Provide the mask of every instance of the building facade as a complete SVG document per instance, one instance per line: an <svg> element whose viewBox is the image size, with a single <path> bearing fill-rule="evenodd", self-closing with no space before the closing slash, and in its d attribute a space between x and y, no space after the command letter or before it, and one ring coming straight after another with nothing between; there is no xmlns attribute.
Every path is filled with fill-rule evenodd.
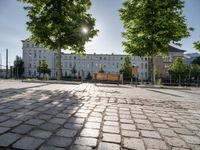
<svg viewBox="0 0 200 150"><path fill-rule="evenodd" d="M76 69L77 71L76 76L81 76L85 78L86 78L89 73L92 75L100 70L101 66L105 72L108 73L119 73L121 66L124 62L126 55L104 54L87 54L83 56L74 54L70 54L62 53L62 76L65 77L70 76L72 75L71 71L74 64L76 64ZM25 70L24 75L26 77L36 77L40 74L37 71L37 67L41 62L43 59L47 61L50 71L51 69L51 73L50 77L52 78L56 78L56 65L57 55L56 51L47 50L43 47L34 45L34 43L23 40L22 43L23 57ZM149 72L148 57L146 57L130 56L132 65L137 66L138 68L138 79L142 81L143 80L148 80L149 76L148 78Z"/></svg>

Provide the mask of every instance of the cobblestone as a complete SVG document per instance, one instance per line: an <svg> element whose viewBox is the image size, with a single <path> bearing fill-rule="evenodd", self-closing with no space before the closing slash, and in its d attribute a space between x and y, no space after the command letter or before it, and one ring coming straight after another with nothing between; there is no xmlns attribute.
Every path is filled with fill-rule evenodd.
<svg viewBox="0 0 200 150"><path fill-rule="evenodd" d="M94 149L98 150L123 150L136 149L140 150L144 149L149 150L200 150L200 107L199 96L200 92L196 90L196 94L189 94L194 92L193 90L186 92L179 90L156 89L153 91L143 88L136 88L126 85L118 86L106 84L93 84L85 83L78 85L64 84L66 85L54 84L37 84L38 86L34 87L35 84L23 83L18 82L13 86L11 82L4 85L0 84L1 99L0 104L0 149L28 149L51 150L62 150L66 149L75 150L90 150ZM9 89L17 86L26 87L22 89L18 88L13 90ZM173 92L180 96L174 96L165 94ZM10 88L5 88L10 85L12 85ZM191 96L186 96L188 94Z"/></svg>

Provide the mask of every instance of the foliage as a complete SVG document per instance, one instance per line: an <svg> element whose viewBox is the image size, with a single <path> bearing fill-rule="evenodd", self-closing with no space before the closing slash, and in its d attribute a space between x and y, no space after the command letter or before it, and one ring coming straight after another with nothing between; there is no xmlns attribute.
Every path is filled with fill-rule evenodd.
<svg viewBox="0 0 200 150"><path fill-rule="evenodd" d="M75 74L77 73L76 67L76 63L74 63L72 67L71 73L72 73L75 78Z"/></svg>
<svg viewBox="0 0 200 150"><path fill-rule="evenodd" d="M47 64L46 60L42 60L41 64L38 66L37 67L37 72L40 74L44 74L42 75L49 74L50 74L51 70L48 68L48 64Z"/></svg>
<svg viewBox="0 0 200 150"><path fill-rule="evenodd" d="M193 77L197 79L198 76L200 76L200 65L196 64L192 64L189 66L190 76Z"/></svg>
<svg viewBox="0 0 200 150"><path fill-rule="evenodd" d="M140 56L148 55L152 56L159 53L168 53L168 45L171 41L172 43L180 45L178 42L183 38L189 36L189 31L193 29L187 27L185 18L182 13L184 6L184 0L157 1L159 0L127 0L123 3L123 7L119 10L121 19L124 25L125 30L127 30L123 33L123 37L127 40L123 44L125 47L125 51L129 54Z"/></svg>
<svg viewBox="0 0 200 150"><path fill-rule="evenodd" d="M124 73L123 74L124 79L131 79L132 75L131 69L132 71L132 66L131 61L129 56L126 56L124 62L121 67L120 72L120 73Z"/></svg>
<svg viewBox="0 0 200 150"><path fill-rule="evenodd" d="M200 65L200 57L195 58L192 62L192 64L196 64Z"/></svg>
<svg viewBox="0 0 200 150"><path fill-rule="evenodd" d="M49 75L47 74L45 74L43 79L45 80L49 80Z"/></svg>
<svg viewBox="0 0 200 150"><path fill-rule="evenodd" d="M13 68L14 72L14 76L17 77L21 78L24 72L24 63L21 57L17 56L16 57L16 58L14 62L14 67Z"/></svg>
<svg viewBox="0 0 200 150"><path fill-rule="evenodd" d="M87 79L89 80L93 78L92 77L89 71L86 78Z"/></svg>
<svg viewBox="0 0 200 150"><path fill-rule="evenodd" d="M186 24L186 20L182 13L184 6L184 0L126 0L123 4L122 8L119 10L121 19L123 23L125 30L122 34L125 39L123 43L124 51L129 54L139 56L152 56L152 72L151 70L152 76L152 83L154 84L155 80L154 61L154 56L159 53L168 54L168 44L173 43L180 46L179 42L181 39L189 36L189 32L193 28L188 28Z"/></svg>
<svg viewBox="0 0 200 150"><path fill-rule="evenodd" d="M194 48L198 50L199 52L200 50L200 41L195 42L192 44L194 44Z"/></svg>
<svg viewBox="0 0 200 150"><path fill-rule="evenodd" d="M189 70L187 66L185 65L184 64L182 59L178 57L175 62L171 65L168 71L172 76L175 80L179 80L178 79L180 75L182 79L186 79L188 76L188 72Z"/></svg>
<svg viewBox="0 0 200 150"><path fill-rule="evenodd" d="M103 66L101 64L100 68L99 73L104 73L106 71L103 70Z"/></svg>
<svg viewBox="0 0 200 150"><path fill-rule="evenodd" d="M57 79L60 80L61 78L61 49L66 49L75 51L77 53L85 53L84 47L85 43L97 34L98 30L94 29L95 25L95 19L88 13L89 7L90 9L91 4L90 0L17 0L28 4L25 8L28 12L29 21L27 23L28 27L27 28L32 34L29 40L33 41L37 45L41 44L48 49L57 50L58 57L57 66ZM83 31L89 31L84 33Z"/></svg>

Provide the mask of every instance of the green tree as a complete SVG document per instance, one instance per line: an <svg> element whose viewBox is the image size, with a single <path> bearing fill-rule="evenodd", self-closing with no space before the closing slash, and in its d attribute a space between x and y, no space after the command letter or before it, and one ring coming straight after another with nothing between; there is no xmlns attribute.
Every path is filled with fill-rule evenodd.
<svg viewBox="0 0 200 150"><path fill-rule="evenodd" d="M198 50L199 52L200 50L200 41L195 42L192 44L194 44L194 48Z"/></svg>
<svg viewBox="0 0 200 150"><path fill-rule="evenodd" d="M47 64L46 60L42 60L41 64L38 66L37 67L37 71L39 74L39 78L42 73L44 77L45 74L50 74L51 70L48 68L48 64Z"/></svg>
<svg viewBox="0 0 200 150"><path fill-rule="evenodd" d="M129 56L126 56L124 62L121 67L120 72L121 73L123 73L123 76L125 80L130 79L131 79L132 75L132 71L131 73L132 69L132 66L131 61Z"/></svg>
<svg viewBox="0 0 200 150"><path fill-rule="evenodd" d="M196 80L200 75L200 65L196 64L192 64L189 66L190 76L190 77L194 77Z"/></svg>
<svg viewBox="0 0 200 150"><path fill-rule="evenodd" d="M72 67L71 73L73 74L73 77L75 77L75 75L77 72L76 67L76 63L74 63Z"/></svg>
<svg viewBox="0 0 200 150"><path fill-rule="evenodd" d="M195 58L192 62L192 64L196 64L200 65L200 57Z"/></svg>
<svg viewBox="0 0 200 150"><path fill-rule="evenodd" d="M14 68L13 66L14 75L15 77L20 78L21 78L24 72L24 63L21 57L17 56L16 57L16 58L14 62Z"/></svg>
<svg viewBox="0 0 200 150"><path fill-rule="evenodd" d="M154 56L159 53L163 53L164 54L168 53L168 44L173 43L177 45L180 45L179 41L184 38L189 36L189 31L193 29L187 27L185 18L182 13L184 6L184 1L182 0L126 0L123 4L122 8L119 10L121 19L123 23L125 30L121 35L126 39L123 43L124 47L125 47L124 51L127 53L132 55L143 56L147 55L152 57L152 83L154 84L155 79L154 62Z"/></svg>
<svg viewBox="0 0 200 150"><path fill-rule="evenodd" d="M61 78L61 49L66 49L76 51L74 52L82 54L85 52L84 47L85 43L97 34L98 30L94 29L95 25L95 19L88 13L89 7L90 9L91 4L90 0L17 0L28 4L25 8L28 12L29 21L27 23L28 27L26 28L32 33L32 37L29 38L37 45L42 44L45 48L57 51L57 79L60 80Z"/></svg>
<svg viewBox="0 0 200 150"><path fill-rule="evenodd" d="M188 67L184 64L182 59L178 57L172 65L170 66L168 71L171 76L172 74L173 80L178 81L179 79L179 84L181 79L186 79L188 76L188 71L189 73Z"/></svg>
<svg viewBox="0 0 200 150"><path fill-rule="evenodd" d="M104 73L105 71L103 69L103 65L100 65L100 68L99 73Z"/></svg>

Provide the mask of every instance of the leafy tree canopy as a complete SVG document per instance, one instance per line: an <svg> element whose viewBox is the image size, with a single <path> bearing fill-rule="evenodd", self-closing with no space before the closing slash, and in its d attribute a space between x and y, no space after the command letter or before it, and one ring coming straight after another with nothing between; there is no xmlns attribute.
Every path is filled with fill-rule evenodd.
<svg viewBox="0 0 200 150"><path fill-rule="evenodd" d="M195 78L199 76L200 76L200 65L196 64L191 64L189 67L191 75L191 77L195 77Z"/></svg>
<svg viewBox="0 0 200 150"><path fill-rule="evenodd" d="M196 64L200 65L200 57L195 58L192 62L192 64Z"/></svg>
<svg viewBox="0 0 200 150"><path fill-rule="evenodd" d="M179 41L184 38L189 36L189 32L193 28L188 28L186 24L186 20L182 13L184 6L184 0L126 0L123 4L122 8L119 10L121 19L123 23L125 30L122 34L125 39L123 43L125 50L123 50L129 54L140 56L149 55L147 56L152 56L158 53L164 53L164 54L168 52L168 44L172 42L175 44L180 45Z"/></svg>
<svg viewBox="0 0 200 150"><path fill-rule="evenodd" d="M175 62L171 65L168 71L170 72L168 73L175 74L183 74L187 72L187 69L186 64L185 66L182 59L178 57Z"/></svg>
<svg viewBox="0 0 200 150"><path fill-rule="evenodd" d="M24 63L21 57L17 56L16 55L16 59L14 61L14 68L13 66L14 72L14 76L21 77L23 75L24 71Z"/></svg>
<svg viewBox="0 0 200 150"><path fill-rule="evenodd" d="M66 49L75 51L77 53L85 53L84 47L85 43L90 40L97 34L98 30L95 29L95 19L88 12L89 7L90 9L91 4L90 0L17 0L28 4L25 8L28 12L29 21L27 23L28 27L27 28L32 34L29 40L33 41L37 45L41 44L48 49L57 50L58 53L57 78L59 81L61 78L61 49Z"/></svg>
<svg viewBox="0 0 200 150"><path fill-rule="evenodd" d="M42 73L43 74L47 74L45 73L50 74L51 71L50 70L48 67L48 65L46 61L47 60L42 60L41 64L37 67L37 71L40 75Z"/></svg>
<svg viewBox="0 0 200 150"><path fill-rule="evenodd" d="M130 78L131 78L132 74L131 72L132 68L132 66L131 61L129 56L126 56L124 62L121 67L120 72L121 74L122 72L125 79Z"/></svg>

